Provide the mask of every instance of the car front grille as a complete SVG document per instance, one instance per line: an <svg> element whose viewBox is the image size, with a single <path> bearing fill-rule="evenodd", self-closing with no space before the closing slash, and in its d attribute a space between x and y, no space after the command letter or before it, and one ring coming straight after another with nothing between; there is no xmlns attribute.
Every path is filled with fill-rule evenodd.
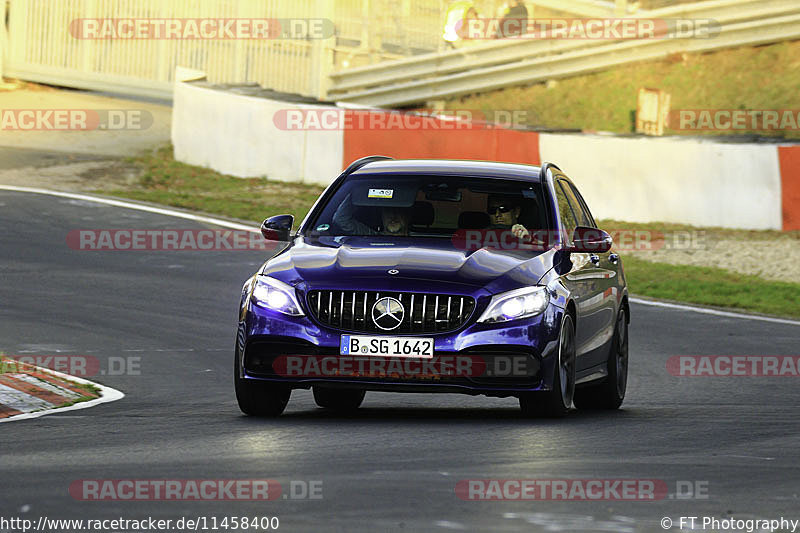
<svg viewBox="0 0 800 533"><path fill-rule="evenodd" d="M466 296L419 293L365 291L314 290L308 293L307 301L310 312L321 323L339 329L357 332L388 334L409 333L431 333L455 330L464 325L475 308L475 302L473 298ZM372 308L378 300L385 297L396 298L405 307L401 324L396 328L389 330L379 328L372 319Z"/></svg>

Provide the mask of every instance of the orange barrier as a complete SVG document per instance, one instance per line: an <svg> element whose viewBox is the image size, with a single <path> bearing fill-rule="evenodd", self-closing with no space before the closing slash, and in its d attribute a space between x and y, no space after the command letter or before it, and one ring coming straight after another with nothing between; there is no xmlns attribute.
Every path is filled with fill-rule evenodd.
<svg viewBox="0 0 800 533"><path fill-rule="evenodd" d="M779 161L781 176L782 209L783 231L800 230L800 146L780 146L778 150Z"/></svg>
<svg viewBox="0 0 800 533"><path fill-rule="evenodd" d="M537 165L541 163L539 149L539 134L535 132L513 130L479 124L465 127L454 127L451 121L421 116L418 121L413 121L405 127L395 128L353 128L344 130L342 168L360 157L377 154L406 159L415 158L427 159L434 158L465 159L497 161ZM363 113L365 112L348 110L347 113Z"/></svg>

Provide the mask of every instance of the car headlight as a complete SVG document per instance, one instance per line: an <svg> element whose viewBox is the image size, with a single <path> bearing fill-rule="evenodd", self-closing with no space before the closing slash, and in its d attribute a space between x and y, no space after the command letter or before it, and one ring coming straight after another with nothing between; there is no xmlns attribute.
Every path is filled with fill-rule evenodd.
<svg viewBox="0 0 800 533"><path fill-rule="evenodd" d="M296 316L303 316L304 314L296 297L295 289L287 284L268 276L257 276L256 283L252 295L253 302L259 306L275 310L287 315Z"/></svg>
<svg viewBox="0 0 800 533"><path fill-rule="evenodd" d="M510 291L493 296L487 308L477 322L495 323L535 316L543 312L549 304L549 295L545 286L534 286Z"/></svg>

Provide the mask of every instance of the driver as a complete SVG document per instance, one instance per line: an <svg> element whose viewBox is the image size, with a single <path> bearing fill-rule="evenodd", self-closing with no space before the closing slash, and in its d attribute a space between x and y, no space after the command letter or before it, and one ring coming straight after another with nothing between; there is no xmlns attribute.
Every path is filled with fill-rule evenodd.
<svg viewBox="0 0 800 533"><path fill-rule="evenodd" d="M407 208L392 207L388 207L381 210L383 234L388 235L408 235L408 225L409 217Z"/></svg>
<svg viewBox="0 0 800 533"><path fill-rule="evenodd" d="M488 200L487 212L490 218L490 229L510 229L513 235L520 239L526 239L530 237L530 233L518 220L521 210L521 206L519 200L511 196L491 195Z"/></svg>
<svg viewBox="0 0 800 533"><path fill-rule="evenodd" d="M382 223L378 231L368 225L354 218L351 194L348 194L345 199L333 215L333 222L344 232L351 235L376 235L399 236L407 236L410 217L409 209L400 207L374 207L380 210Z"/></svg>

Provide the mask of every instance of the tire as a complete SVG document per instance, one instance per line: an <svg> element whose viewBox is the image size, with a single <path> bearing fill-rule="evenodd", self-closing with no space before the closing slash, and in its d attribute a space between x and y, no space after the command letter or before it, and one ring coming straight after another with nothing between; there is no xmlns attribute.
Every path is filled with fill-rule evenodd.
<svg viewBox="0 0 800 533"><path fill-rule="evenodd" d="M576 370L576 354L575 331L572 315L565 314L560 331L558 357L554 371L553 386L551 390L547 392L526 393L519 398L521 410L525 416L558 418L566 415L572 405L575 392Z"/></svg>
<svg viewBox="0 0 800 533"><path fill-rule="evenodd" d="M240 354L237 346L234 361L234 380L236 397L240 410L247 415L262 417L277 417L285 410L291 395L291 389L285 385L266 381L246 380L240 376Z"/></svg>
<svg viewBox="0 0 800 533"><path fill-rule="evenodd" d="M574 399L575 405L580 409L593 410L602 409L611 410L618 409L624 401L627 385L629 357L628 338L628 324L626 310L621 308L618 316L611 348L607 364L608 374L607 378L600 384L585 387L577 390Z"/></svg>
<svg viewBox="0 0 800 533"><path fill-rule="evenodd" d="M357 409L362 403L365 396L365 390L342 389L336 389L314 386L313 391L314 400L318 406L323 408L342 412L353 411Z"/></svg>

